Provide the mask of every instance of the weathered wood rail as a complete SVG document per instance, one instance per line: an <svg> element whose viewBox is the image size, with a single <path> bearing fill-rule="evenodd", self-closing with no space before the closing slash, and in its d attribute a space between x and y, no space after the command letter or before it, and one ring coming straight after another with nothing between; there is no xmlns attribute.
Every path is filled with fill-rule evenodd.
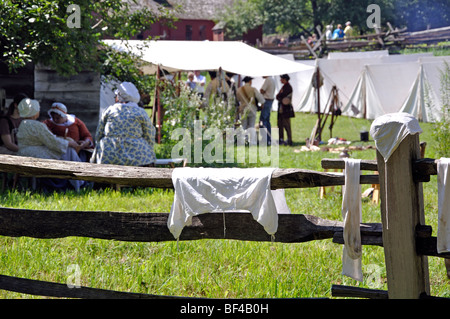
<svg viewBox="0 0 450 319"><path fill-rule="evenodd" d="M174 241L174 237L169 231L167 225L168 213L133 213L113 212L28 210L7 208L0 208L0 235L14 237L26 236L36 238L61 238L71 236L88 237L100 239L141 242L151 242ZM254 220L251 214L235 212L226 212L227 216L232 213L232 218L225 217L223 213L213 213L194 216L191 225L184 228L179 240L222 239L230 239L246 241L271 241L289 243L297 243L315 240L335 238L338 243L343 241L342 236L343 226L342 222L323 219L311 215L295 214L279 214L278 230L273 240L258 222ZM381 245L381 225L377 223L361 224L362 241L367 244Z"/></svg>
<svg viewBox="0 0 450 319"><path fill-rule="evenodd" d="M146 242L175 241L167 226L168 213L139 213L76 211L55 211L0 208L0 235L14 237L24 236L36 238L61 238L71 236L77 236L111 240ZM289 243L297 243L315 240L330 239L339 244L343 244L343 222L326 220L315 216L299 214L279 215L278 230L273 240L249 213L203 213L193 218L192 225L184 228L179 240L228 239L250 241L271 241ZM70 162L36 159L16 156L0 155L0 171L18 173L24 176L48 177L85 180L94 182L169 189L173 188L171 176L173 170L169 168L145 168ZM83 298L179 298L175 296L161 296L112 291L83 287L79 289L71 289L63 284L46 282L0 275L0 289L32 294L56 297ZM272 175L271 188L300 188L344 185L345 179L343 175L339 175L300 169L276 169ZM415 230L416 248L418 254L449 258L449 254L437 254L435 242L436 238L431 236L431 226L418 225ZM362 244L383 246L383 223L362 223L361 228L361 236ZM375 290L333 286L334 295L367 298L386 298L388 292ZM427 174L436 173L434 160L418 160L413 162L414 170L420 170L420 179L427 180ZM344 168L344 160L322 160L322 167L327 169ZM360 184L379 184L379 175L361 175ZM378 171L377 161L363 161L361 163L361 170ZM226 218L229 214L233 214L233 218Z"/></svg>
<svg viewBox="0 0 450 319"><path fill-rule="evenodd" d="M7 172L19 173L25 176L43 177L47 177L82 180L104 183L119 184L128 186L162 188L173 189L172 179L171 178L173 169L161 168L136 167L113 165L97 164L51 160L44 160L40 159L7 155L0 155L0 171ZM301 188L343 185L345 184L345 179L343 175L339 175L302 169L277 169L272 173L271 186L272 189L284 188ZM378 175L361 175L360 184L374 184L378 183Z"/></svg>

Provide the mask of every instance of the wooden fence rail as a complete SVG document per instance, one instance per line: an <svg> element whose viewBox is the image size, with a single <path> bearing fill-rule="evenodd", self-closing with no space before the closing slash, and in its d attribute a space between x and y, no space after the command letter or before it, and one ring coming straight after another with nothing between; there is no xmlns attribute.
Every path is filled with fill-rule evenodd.
<svg viewBox="0 0 450 319"><path fill-rule="evenodd" d="M108 183L139 187L147 187L173 189L172 176L173 169L140 167L84 163L55 160L46 160L34 158L5 155L0 155L0 171L6 172L19 173L24 176L45 177L91 181L101 183ZM304 188L326 186L345 185L345 179L343 175L330 174L330 173L301 169L275 169L272 175L271 184L272 189ZM378 175L361 175L360 184L374 184L378 183Z"/></svg>
<svg viewBox="0 0 450 319"><path fill-rule="evenodd" d="M0 208L0 235L14 237L24 236L36 238L61 238L71 236L77 236L111 240L142 242L158 242L175 240L167 227L168 213L138 213L83 211L55 211ZM260 224L254 220L251 214L239 212L228 212L226 213L213 213L197 215L192 218L192 225L184 227L179 240L222 239L230 239L246 241L271 241L289 243L297 243L315 240L336 238L336 243L341 240L343 229L343 223L338 221L331 221L310 215L296 214L280 214L278 220L278 230L273 240ZM382 245L381 240L381 225L377 223L361 224L362 241L366 244ZM226 218L231 215L232 213L232 218Z"/></svg>
<svg viewBox="0 0 450 319"><path fill-rule="evenodd" d="M13 237L24 236L36 238L61 238L69 236L78 236L112 240L146 242L175 241L167 226L168 213L138 213L75 211L55 211L0 208L0 235ZM179 240L219 239L229 239L249 241L269 241L295 243L332 238L334 243L343 244L343 222L322 219L315 216L299 214L279 215L278 229L274 239L266 233L262 226L254 220L251 214L233 212L233 218L226 218L230 213L212 213L195 216L191 226L185 226ZM146 168L71 162L37 159L16 156L0 155L0 171L18 173L24 176L47 177L84 180L104 183L172 189L172 168ZM170 296L160 296L107 291L85 287L77 291L64 287L66 285L5 276L0 276L0 289L40 295L76 298L166 298ZM298 169L277 169L272 173L271 188L299 188L344 185L346 179L341 175ZM431 236L431 227L421 226L416 228L417 254L444 257L449 255L437 254L434 244L436 239ZM381 223L361 224L361 236L362 244L383 246L383 228ZM336 293L371 298L386 298L386 292L362 290L348 292L349 288L332 287ZM435 172L435 163L431 160L414 161L414 166L421 170L420 179L426 179L428 174ZM321 166L326 169L344 168L344 161L324 159ZM360 184L379 184L379 175L361 175ZM378 171L377 161L361 161L361 170Z"/></svg>

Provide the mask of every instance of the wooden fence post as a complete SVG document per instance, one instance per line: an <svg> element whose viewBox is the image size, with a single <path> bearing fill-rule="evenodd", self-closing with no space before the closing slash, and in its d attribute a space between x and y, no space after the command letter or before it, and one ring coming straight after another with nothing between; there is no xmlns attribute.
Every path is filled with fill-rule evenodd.
<svg viewBox="0 0 450 319"><path fill-rule="evenodd" d="M419 134L407 135L386 162L377 149L377 158L380 181L381 209L383 229L383 242L387 277L388 295L390 299L418 299L423 293L430 294L428 266L428 260L426 256L416 255L416 225L424 225L424 212L422 183L414 183L412 166L413 161L420 158Z"/></svg>

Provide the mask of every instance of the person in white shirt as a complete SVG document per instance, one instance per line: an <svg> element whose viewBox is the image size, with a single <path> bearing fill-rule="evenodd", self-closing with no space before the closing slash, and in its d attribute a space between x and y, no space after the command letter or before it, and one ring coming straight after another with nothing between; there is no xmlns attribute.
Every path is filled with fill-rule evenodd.
<svg viewBox="0 0 450 319"><path fill-rule="evenodd" d="M264 82L260 89L260 91L263 96L265 100L260 115L260 121L262 125L266 130L267 138L267 145L271 145L271 129L270 116L275 93L275 82L273 78L268 76L263 76Z"/></svg>
<svg viewBox="0 0 450 319"><path fill-rule="evenodd" d="M196 70L194 73L194 78L193 82L197 83L196 84L196 91L199 96L200 94L200 97L203 97L205 90L206 77L201 74L200 71Z"/></svg>

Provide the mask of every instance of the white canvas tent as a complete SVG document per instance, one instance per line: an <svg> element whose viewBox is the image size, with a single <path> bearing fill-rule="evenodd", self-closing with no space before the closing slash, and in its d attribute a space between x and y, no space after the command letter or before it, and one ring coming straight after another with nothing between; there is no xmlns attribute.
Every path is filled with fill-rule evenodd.
<svg viewBox="0 0 450 319"><path fill-rule="evenodd" d="M420 59L420 68L410 93L408 97L402 106L401 111L406 112L425 122L432 122L441 119L442 100L441 96L443 88L442 87L441 74L445 68L444 61L450 66L450 56L446 57L426 57Z"/></svg>
<svg viewBox="0 0 450 319"><path fill-rule="evenodd" d="M352 59L371 58L375 58L384 57L389 55L389 51L387 50L379 50L375 51L355 52L329 52L327 58L330 59Z"/></svg>
<svg viewBox="0 0 450 319"><path fill-rule="evenodd" d="M104 40L103 42L115 49L130 53L135 55L148 64L142 69L145 74L158 74L159 70L163 69L168 72L190 71L197 70L221 70L245 76L257 77L264 76L274 76L289 73L295 73L314 69L313 66L302 64L266 53L241 42L231 41L163 41L133 40ZM107 88L101 91L101 101L108 101L109 99L103 95L107 94L112 95L112 90ZM161 115L159 103L156 112ZM158 127L160 127L161 121L160 115L158 118ZM100 105L101 109L107 107L107 105ZM158 141L160 138L160 129L158 135Z"/></svg>
<svg viewBox="0 0 450 319"><path fill-rule="evenodd" d="M309 82L308 75L314 72L314 62L296 63L292 55L282 56L271 55L241 42L230 41L152 41L130 40L126 41L118 40L104 40L105 43L113 48L135 54L148 63L143 71L148 74L154 74L158 71L158 67L162 68L168 72L199 70L216 70L220 69L237 74L254 77L253 86L259 89L262 84L262 76L277 76L283 74L290 74L292 84L306 89ZM112 86L108 84L102 86L100 109L108 107L113 99ZM298 104L302 95L303 91L293 96L293 103ZM281 85L276 81L279 90Z"/></svg>
<svg viewBox="0 0 450 319"><path fill-rule="evenodd" d="M260 76L273 76L288 73L299 72L313 68L312 67L272 55L241 42L233 41L157 41L135 40L121 41L123 40L103 40L106 44L118 49L133 53L139 56L150 64L143 70L149 74L155 74L159 66L170 72L198 70L217 70L221 69L227 72L253 77Z"/></svg>
<svg viewBox="0 0 450 319"><path fill-rule="evenodd" d="M374 55L369 58L364 53L360 59L355 53L350 57L342 58L320 59L316 60L316 65L324 79L324 83L320 90L320 99L321 111L325 108L331 89L335 85L338 89L344 115L374 119L383 114L395 112L406 112L412 114L423 122L439 120L441 107L440 90L440 71L444 66L444 61L450 62L450 57L434 57L429 54L391 55ZM311 84L303 96L299 104L295 105L296 111L305 112L317 112L316 94Z"/></svg>
<svg viewBox="0 0 450 319"><path fill-rule="evenodd" d="M301 101L303 96L306 94L311 82L311 78L315 70L315 60L304 60L295 62L306 66L310 68L304 70L299 72L287 73L290 77L289 82L294 89L292 97L292 101L293 105L299 105ZM252 82L252 86L258 89L263 85L264 79L261 77L255 77ZM279 76L273 76L276 84L275 96L281 88L282 84ZM277 55L278 57L286 59L294 62L294 58L293 54L284 54L282 55ZM278 107L276 101L272 105L272 111L277 111Z"/></svg>

